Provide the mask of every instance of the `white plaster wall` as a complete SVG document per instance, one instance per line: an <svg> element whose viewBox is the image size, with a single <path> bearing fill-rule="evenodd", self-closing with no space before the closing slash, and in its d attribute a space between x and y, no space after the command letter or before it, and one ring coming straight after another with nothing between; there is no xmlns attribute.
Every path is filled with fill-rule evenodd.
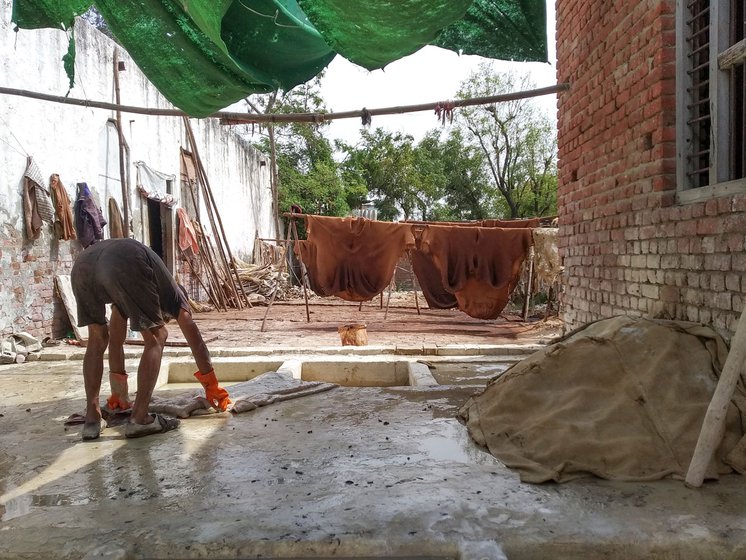
<svg viewBox="0 0 746 560"><path fill-rule="evenodd" d="M0 216L20 227L20 184L25 165L25 152L33 155L45 176L58 172L72 197L76 181L86 181L104 202L112 195L122 207L116 131L106 120L115 118L114 111L77 107L12 96L2 96L0 113L0 160L7 175L0 179ZM231 248L236 253L251 255L256 231L263 237L275 237L268 166L260 167L259 161L268 159L216 120L190 120ZM11 0L1 0L3 18L0 24L0 82L7 87L37 91L54 95L66 95L68 82L60 59L67 50L67 37L64 32L52 30L24 30L14 33L10 22ZM178 117L160 117L122 113L123 129L130 151L130 163L140 160L152 168L167 174L179 177L179 147L188 147L182 119ZM114 102L113 65L114 42L88 25L80 22L76 25L76 82L69 97ZM119 58L125 62L126 70L119 73L121 104L134 106L173 108L139 70L122 49ZM134 166L130 165L132 206L137 207Z"/></svg>
<svg viewBox="0 0 746 560"><path fill-rule="evenodd" d="M3 263L15 242L18 251L42 259L52 259L58 251L73 257L80 248L76 242L56 242L47 227L41 238L31 243L23 239L23 222L21 200L22 180L27 155L33 156L45 177L57 172L74 202L76 182L86 181L101 202L104 214L108 214L108 197L114 197L123 212L116 129L106 122L116 117L114 111L67 105L10 95L0 95L0 224L2 281L7 268ZM272 212L269 169L258 162L269 159L216 120L191 120L201 157L205 166L231 251L243 260L250 260L255 236L277 238ZM68 92L68 81L61 60L67 49L68 35L59 30L20 30L16 33L11 22L11 0L0 0L0 84L5 87L63 96ZM175 176L174 193L179 193L180 147L189 148L181 117L161 117L122 113L124 135L130 150L130 211L136 237L142 240L142 225L139 221L141 199L136 189L135 161L143 161L152 169ZM76 47L76 83L68 95L72 98L114 102L113 55L117 44L84 22L78 22L75 29ZM173 108L139 70L122 48L118 57L125 62L126 70L120 73L121 104L142 107ZM16 304L14 330L23 322L16 319L29 300L28 294L11 298L7 293L0 296L0 309ZM8 320L0 316L0 332L8 330ZM208 216L202 215L203 224L209 224Z"/></svg>

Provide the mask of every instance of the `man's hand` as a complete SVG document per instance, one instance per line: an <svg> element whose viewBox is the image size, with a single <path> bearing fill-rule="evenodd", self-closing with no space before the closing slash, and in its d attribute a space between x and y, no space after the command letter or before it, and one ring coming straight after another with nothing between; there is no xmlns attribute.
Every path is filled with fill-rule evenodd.
<svg viewBox="0 0 746 560"><path fill-rule="evenodd" d="M127 373L114 373L110 372L109 377L111 391L111 395L107 400L107 407L112 411L125 411L131 409L132 406L129 399L128 390L128 377Z"/></svg>
<svg viewBox="0 0 746 560"><path fill-rule="evenodd" d="M214 370L213 370L206 374L203 374L199 371L194 373L195 378L198 380L205 390L207 400L219 411L225 411L231 402L228 391L219 386Z"/></svg>

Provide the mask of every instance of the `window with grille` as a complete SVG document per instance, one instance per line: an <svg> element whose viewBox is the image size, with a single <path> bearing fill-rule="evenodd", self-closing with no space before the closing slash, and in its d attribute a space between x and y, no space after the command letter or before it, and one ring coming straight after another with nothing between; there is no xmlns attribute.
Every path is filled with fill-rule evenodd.
<svg viewBox="0 0 746 560"><path fill-rule="evenodd" d="M746 189L746 75L746 0L685 0L678 4L677 21L678 32L677 79L679 85L677 110L679 154L678 168L679 184L682 191L719 186L729 191Z"/></svg>

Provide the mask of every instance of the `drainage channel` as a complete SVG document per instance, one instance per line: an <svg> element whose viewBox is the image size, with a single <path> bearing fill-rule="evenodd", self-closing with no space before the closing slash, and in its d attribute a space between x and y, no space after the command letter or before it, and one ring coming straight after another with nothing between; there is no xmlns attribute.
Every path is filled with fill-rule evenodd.
<svg viewBox="0 0 746 560"><path fill-rule="evenodd" d="M306 381L322 381L349 387L425 387L441 385L458 386L485 386L493 378L500 375L514 363L525 357L519 354L500 356L489 356L407 357L394 355L362 356L343 356L313 355L284 357L240 356L214 359L216 374L222 383L229 384L247 381L267 372L290 372L295 379ZM194 384L194 366L192 360L179 358L165 361L159 379L158 387L174 388Z"/></svg>

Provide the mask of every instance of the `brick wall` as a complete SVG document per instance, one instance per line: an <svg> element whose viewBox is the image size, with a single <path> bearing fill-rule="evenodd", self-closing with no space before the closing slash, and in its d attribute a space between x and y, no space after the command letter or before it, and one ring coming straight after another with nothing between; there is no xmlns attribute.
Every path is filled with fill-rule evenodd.
<svg viewBox="0 0 746 560"><path fill-rule="evenodd" d="M66 311L54 288L54 276L58 274L70 274L75 255L80 249L80 245L73 241L58 241L54 237L47 223L39 239L32 242L25 240L17 230L6 225L0 233L0 265L2 284L0 291L0 336L16 332L25 331L41 340L47 336L58 338L66 335L71 328Z"/></svg>
<svg viewBox="0 0 746 560"><path fill-rule="evenodd" d="M559 144L559 247L565 270L562 298L564 318L569 329L614 314L673 318L710 324L727 337L734 331L745 289L746 256L743 252L746 229L746 200L738 195L691 204L677 204L675 194L675 1L636 1L616 0L600 4L595 0L557 0L557 81L571 83L570 90L558 95Z"/></svg>

